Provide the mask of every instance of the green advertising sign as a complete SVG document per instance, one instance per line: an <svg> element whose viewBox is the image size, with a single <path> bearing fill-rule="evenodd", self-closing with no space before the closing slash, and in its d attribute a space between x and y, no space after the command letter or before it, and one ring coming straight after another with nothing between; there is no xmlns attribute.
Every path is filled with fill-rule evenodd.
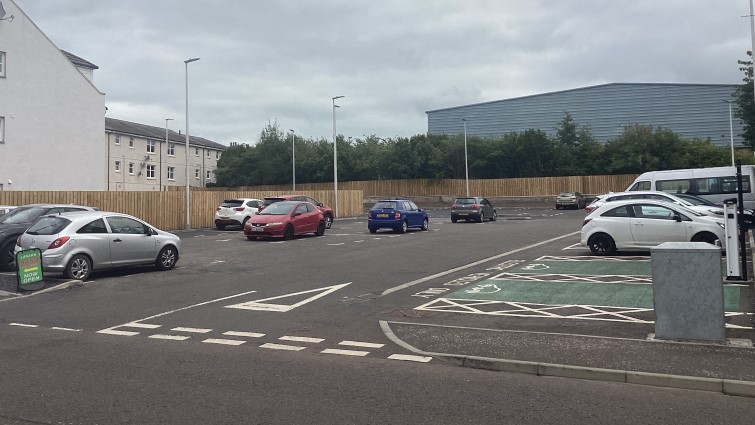
<svg viewBox="0 0 755 425"><path fill-rule="evenodd" d="M44 288L44 280L42 263L41 250L36 248L16 252L17 280L19 289L28 290L37 290Z"/></svg>

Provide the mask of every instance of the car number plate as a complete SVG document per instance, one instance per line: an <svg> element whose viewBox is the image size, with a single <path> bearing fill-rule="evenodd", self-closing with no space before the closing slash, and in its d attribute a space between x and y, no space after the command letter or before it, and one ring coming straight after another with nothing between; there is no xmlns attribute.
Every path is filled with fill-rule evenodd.
<svg viewBox="0 0 755 425"><path fill-rule="evenodd" d="M262 232L263 230L263 228L261 227L253 227L252 230L254 232Z"/></svg>
<svg viewBox="0 0 755 425"><path fill-rule="evenodd" d="M466 216L464 215L468 215L468 213L459 213L459 215Z"/></svg>
<svg viewBox="0 0 755 425"><path fill-rule="evenodd" d="M388 218L389 216L389 214L380 213L376 215L378 219L379 218Z"/></svg>

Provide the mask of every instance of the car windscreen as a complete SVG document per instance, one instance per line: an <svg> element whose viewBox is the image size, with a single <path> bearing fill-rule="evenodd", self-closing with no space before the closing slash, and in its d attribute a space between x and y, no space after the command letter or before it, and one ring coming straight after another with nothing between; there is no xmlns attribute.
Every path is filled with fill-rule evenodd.
<svg viewBox="0 0 755 425"><path fill-rule="evenodd" d="M572 192L563 192L559 194L559 197L571 197L576 195Z"/></svg>
<svg viewBox="0 0 755 425"><path fill-rule="evenodd" d="M264 206L266 207L272 204L283 201L285 200L282 198L265 198L264 201Z"/></svg>
<svg viewBox="0 0 755 425"><path fill-rule="evenodd" d="M476 199L474 198L458 198L453 202L456 204L465 205L474 204L476 203Z"/></svg>
<svg viewBox="0 0 755 425"><path fill-rule="evenodd" d="M386 201L379 201L374 204L373 209L396 209L396 202Z"/></svg>
<svg viewBox="0 0 755 425"><path fill-rule="evenodd" d="M59 233L69 225L71 221L63 216L57 215L59 216L47 216L39 218L26 232L27 234L38 235L53 235Z"/></svg>
<svg viewBox="0 0 755 425"><path fill-rule="evenodd" d="M223 207L232 208L241 206L243 204L243 200L224 200L220 207Z"/></svg>
<svg viewBox="0 0 755 425"><path fill-rule="evenodd" d="M298 202L283 201L279 202L276 202L268 206L259 213L261 215L285 215L290 214L292 209L298 204Z"/></svg>
<svg viewBox="0 0 755 425"><path fill-rule="evenodd" d="M0 224L15 224L32 222L45 213L49 209L42 207L19 207L0 217Z"/></svg>

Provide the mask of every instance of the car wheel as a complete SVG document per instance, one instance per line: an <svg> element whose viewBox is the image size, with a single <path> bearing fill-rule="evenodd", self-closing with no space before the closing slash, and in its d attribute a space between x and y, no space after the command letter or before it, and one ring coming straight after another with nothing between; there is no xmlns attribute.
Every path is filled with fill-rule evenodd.
<svg viewBox="0 0 755 425"><path fill-rule="evenodd" d="M401 227L398 231L398 232L403 234L407 233L408 227L408 223L407 221L403 221L401 225Z"/></svg>
<svg viewBox="0 0 755 425"><path fill-rule="evenodd" d="M717 240L719 240L717 236L715 234L708 232L701 232L699 233L694 235L691 240L693 242L705 242L710 244L715 245Z"/></svg>
<svg viewBox="0 0 755 425"><path fill-rule="evenodd" d="M556 205L555 208L556 210L560 210L562 208L558 205Z"/></svg>
<svg viewBox="0 0 755 425"><path fill-rule="evenodd" d="M326 229L330 229L332 226L333 221L333 217L329 214L326 214L325 217L325 223Z"/></svg>
<svg viewBox="0 0 755 425"><path fill-rule="evenodd" d="M216 224L216 228L219 230L223 230L225 229L225 225L223 224Z"/></svg>
<svg viewBox="0 0 755 425"><path fill-rule="evenodd" d="M86 255L78 254L73 257L68 263L64 272L66 278L84 281L88 278L91 272L92 266L91 260Z"/></svg>
<svg viewBox="0 0 755 425"><path fill-rule="evenodd" d="M485 219L485 217L484 212L481 211L479 216L477 220L478 223L482 223Z"/></svg>
<svg viewBox="0 0 755 425"><path fill-rule="evenodd" d="M596 255L609 255L613 254L616 250L614 240L608 235L604 233L597 233L588 238L588 245L592 253Z"/></svg>
<svg viewBox="0 0 755 425"><path fill-rule="evenodd" d="M426 217L423 221L423 223L421 229L423 231L427 231L429 227L429 221Z"/></svg>
<svg viewBox="0 0 755 425"><path fill-rule="evenodd" d="M4 245L2 247L0 251L0 270L5 271L12 271L14 267L15 263L14 242L15 239L9 241Z"/></svg>
<svg viewBox="0 0 755 425"><path fill-rule="evenodd" d="M325 232L326 228L326 222L324 221L320 221L318 224L317 230L315 234L317 236L323 236Z"/></svg>
<svg viewBox="0 0 755 425"><path fill-rule="evenodd" d="M163 271L172 269L175 265L178 259L178 253L175 247L171 245L169 245L162 248L159 253L156 261L156 265L157 269Z"/></svg>
<svg viewBox="0 0 755 425"><path fill-rule="evenodd" d="M490 217L490 221L496 221L497 219L497 214L496 210L493 210L492 216Z"/></svg>
<svg viewBox="0 0 755 425"><path fill-rule="evenodd" d="M257 240L257 237L253 236L247 236L247 238L250 242L251 241Z"/></svg>
<svg viewBox="0 0 755 425"><path fill-rule="evenodd" d="M452 223L456 223L457 222L457 218L453 217L452 216L451 221Z"/></svg>
<svg viewBox="0 0 755 425"><path fill-rule="evenodd" d="M370 233L375 234L377 232L377 228L368 228L368 229Z"/></svg>
<svg viewBox="0 0 755 425"><path fill-rule="evenodd" d="M285 229L284 234L284 240L292 240L294 237L294 229L293 225L289 224L288 224Z"/></svg>
<svg viewBox="0 0 755 425"><path fill-rule="evenodd" d="M250 218L251 217L245 217L242 222L241 224L242 230L245 226L245 225Z"/></svg>

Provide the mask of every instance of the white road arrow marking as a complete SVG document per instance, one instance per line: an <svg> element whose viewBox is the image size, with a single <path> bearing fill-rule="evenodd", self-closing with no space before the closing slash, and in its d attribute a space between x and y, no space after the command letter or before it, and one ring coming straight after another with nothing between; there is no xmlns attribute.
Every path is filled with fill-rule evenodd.
<svg viewBox="0 0 755 425"><path fill-rule="evenodd" d="M286 312L295 308L313 301L338 290L352 283L351 281L346 283L320 288L272 297L233 305L226 306L226 308L232 308L262 311ZM284 304L279 304L267 303L267 301L276 300L289 297L294 297L310 293L317 293L317 294L293 304L288 305Z"/></svg>

